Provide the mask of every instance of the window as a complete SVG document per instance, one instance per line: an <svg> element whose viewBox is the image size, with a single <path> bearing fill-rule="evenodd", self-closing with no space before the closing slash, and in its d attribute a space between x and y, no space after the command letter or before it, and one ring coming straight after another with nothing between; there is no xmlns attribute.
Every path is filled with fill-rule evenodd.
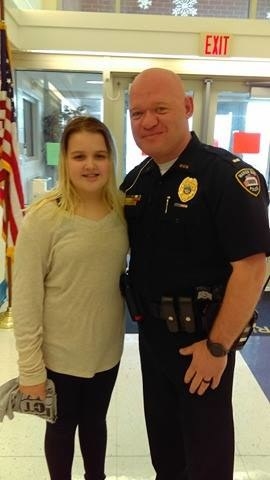
<svg viewBox="0 0 270 480"><path fill-rule="evenodd" d="M46 71L16 70L16 92L17 104L16 108L17 120L17 125L23 185L27 204L31 202L35 196L33 184L37 179L49 189L56 185L58 172L59 143L63 129L67 121L77 115L92 115L102 120L103 116L103 82L101 73L87 73L59 71Z"/></svg>

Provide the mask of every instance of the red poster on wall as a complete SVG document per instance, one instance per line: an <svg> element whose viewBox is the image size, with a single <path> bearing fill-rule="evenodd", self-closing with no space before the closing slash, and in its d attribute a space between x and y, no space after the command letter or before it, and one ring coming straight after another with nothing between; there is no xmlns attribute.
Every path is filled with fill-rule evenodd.
<svg viewBox="0 0 270 480"><path fill-rule="evenodd" d="M243 154L250 153L255 154L260 152L260 145L261 133L239 132L235 131L237 132L233 132L232 151L237 154Z"/></svg>

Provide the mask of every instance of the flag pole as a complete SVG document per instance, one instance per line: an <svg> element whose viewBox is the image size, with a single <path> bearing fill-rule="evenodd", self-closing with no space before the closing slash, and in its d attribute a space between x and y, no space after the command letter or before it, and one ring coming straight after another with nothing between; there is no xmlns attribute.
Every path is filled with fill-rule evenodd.
<svg viewBox="0 0 270 480"><path fill-rule="evenodd" d="M8 288L7 286L8 296L8 307L6 311L1 313L0 314L0 329L6 329L13 328L13 322L11 310L12 296L12 260L11 256L7 254L7 250L6 252L6 270L7 282ZM5 21L5 17L4 0L0 1L0 21L3 22Z"/></svg>
<svg viewBox="0 0 270 480"><path fill-rule="evenodd" d="M10 257L6 257L7 278L8 300L8 306L6 311L1 313L0 314L0 329L8 329L13 328L13 322L11 305L12 295L12 260Z"/></svg>
<svg viewBox="0 0 270 480"><path fill-rule="evenodd" d="M4 21L4 0L2 0L0 4L0 20L3 21Z"/></svg>

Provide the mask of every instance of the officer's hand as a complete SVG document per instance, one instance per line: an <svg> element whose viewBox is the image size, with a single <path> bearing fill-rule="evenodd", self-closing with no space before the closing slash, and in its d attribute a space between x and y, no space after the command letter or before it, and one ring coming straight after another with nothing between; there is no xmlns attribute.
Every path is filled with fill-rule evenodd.
<svg viewBox="0 0 270 480"><path fill-rule="evenodd" d="M207 348L206 344L206 340L202 340L179 350L181 355L192 355L192 359L183 381L188 385L190 382L189 393L196 393L199 395L203 395L208 388L214 389L218 387L223 373L227 364L227 355L223 357L214 357Z"/></svg>
<svg viewBox="0 0 270 480"><path fill-rule="evenodd" d="M26 386L22 385L19 386L20 392L24 394L24 395L28 395L33 398L39 398L40 400L44 400L46 396L46 384L45 382L40 384L30 386Z"/></svg>

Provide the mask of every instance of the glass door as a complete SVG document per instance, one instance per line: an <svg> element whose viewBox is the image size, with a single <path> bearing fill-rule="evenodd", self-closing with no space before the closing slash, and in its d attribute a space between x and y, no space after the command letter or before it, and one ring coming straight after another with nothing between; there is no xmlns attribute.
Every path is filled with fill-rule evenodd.
<svg viewBox="0 0 270 480"><path fill-rule="evenodd" d="M241 91L230 88L230 84L226 85L226 89L214 88L216 101L213 135L213 143L216 145L231 151L258 170L264 175L269 186L270 134L269 124L268 120L270 116L270 88L253 87L242 83Z"/></svg>

